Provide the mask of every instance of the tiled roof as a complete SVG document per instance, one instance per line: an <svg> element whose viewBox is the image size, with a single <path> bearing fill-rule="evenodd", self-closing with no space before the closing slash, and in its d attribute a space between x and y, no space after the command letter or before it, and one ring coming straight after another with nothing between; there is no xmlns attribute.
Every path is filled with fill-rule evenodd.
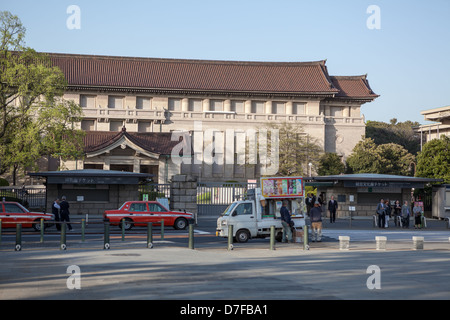
<svg viewBox="0 0 450 320"><path fill-rule="evenodd" d="M119 132L101 131L87 131L84 138L84 150L86 153L90 153L102 150L119 140L124 136L130 141L146 151L157 154L164 155L170 155L175 146L181 142L177 141L171 141L171 132L153 132L149 133L127 132L125 129Z"/></svg>
<svg viewBox="0 0 450 320"><path fill-rule="evenodd" d="M370 87L365 75L361 76L331 76L330 78L333 84L339 91L336 97L348 98L371 99L378 97L378 95L374 93Z"/></svg>
<svg viewBox="0 0 450 320"><path fill-rule="evenodd" d="M308 62L254 62L166 59L103 56L60 54L49 54L53 64L62 70L68 82L69 87L107 87L145 89L178 90L234 92L265 93L323 94L333 95L339 92L331 83L324 61Z"/></svg>

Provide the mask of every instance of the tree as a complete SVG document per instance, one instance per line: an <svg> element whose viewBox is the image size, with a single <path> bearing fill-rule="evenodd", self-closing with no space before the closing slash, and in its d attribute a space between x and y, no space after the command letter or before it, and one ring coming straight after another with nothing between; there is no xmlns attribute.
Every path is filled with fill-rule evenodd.
<svg viewBox="0 0 450 320"><path fill-rule="evenodd" d="M317 168L321 154L323 153L322 149L317 140L304 132L302 125L295 123L286 122L284 123L268 123L266 128L270 134L270 130L278 130L279 134L279 169L277 175L284 176L291 176L296 175L300 176L309 175L309 163L311 163L313 167Z"/></svg>
<svg viewBox="0 0 450 320"><path fill-rule="evenodd" d="M374 121L367 121L366 126L366 138L372 138L377 146L378 145L393 143L403 146L409 153L416 155L420 149L420 136L412 129L420 125L418 122L404 121L406 122L397 122L397 119L393 118L389 123Z"/></svg>
<svg viewBox="0 0 450 320"><path fill-rule="evenodd" d="M434 139L426 143L423 147L417 158L417 167L416 176L430 178L443 179L445 183L450 183L450 137L442 135L439 139Z"/></svg>
<svg viewBox="0 0 450 320"><path fill-rule="evenodd" d="M411 175L411 166L416 158L400 145L392 143L384 144L377 146L373 140L369 138L366 138L358 143L354 148L352 153L347 160L347 165L351 172L356 173L372 173L398 175Z"/></svg>
<svg viewBox="0 0 450 320"><path fill-rule="evenodd" d="M13 184L16 184L16 174L20 171L24 171L27 167L35 168L38 160L43 156L56 155L66 159L78 158L82 156L82 130L74 130L74 124L80 121L82 113L81 107L72 102L66 101L62 98L67 84L64 75L60 69L52 66L50 60L47 55L35 51L24 46L25 30L19 18L4 10L0 15L0 140L0 175L9 170L13 176Z"/></svg>
<svg viewBox="0 0 450 320"><path fill-rule="evenodd" d="M320 158L319 162L319 166L318 173L320 176L331 175L338 175L345 172L345 165L342 161L340 157L335 153L326 153Z"/></svg>

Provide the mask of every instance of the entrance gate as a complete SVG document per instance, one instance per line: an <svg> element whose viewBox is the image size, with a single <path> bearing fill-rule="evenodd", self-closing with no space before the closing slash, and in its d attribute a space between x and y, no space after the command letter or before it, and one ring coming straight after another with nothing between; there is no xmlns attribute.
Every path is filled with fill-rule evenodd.
<svg viewBox="0 0 450 320"><path fill-rule="evenodd" d="M199 182L197 185L197 207L199 215L203 215L218 216L234 201L241 199L245 197L248 189L256 188L257 184L256 183L216 182Z"/></svg>

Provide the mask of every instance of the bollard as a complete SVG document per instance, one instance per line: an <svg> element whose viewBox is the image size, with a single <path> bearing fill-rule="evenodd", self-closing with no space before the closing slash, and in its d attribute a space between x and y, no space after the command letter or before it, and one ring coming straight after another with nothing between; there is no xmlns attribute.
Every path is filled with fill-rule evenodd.
<svg viewBox="0 0 450 320"><path fill-rule="evenodd" d="M308 237L308 228L306 224L303 228L303 249L305 250L309 250Z"/></svg>
<svg viewBox="0 0 450 320"><path fill-rule="evenodd" d="M85 233L86 223L85 219L82 219L81 222L81 241L84 242L85 240Z"/></svg>
<svg viewBox="0 0 450 320"><path fill-rule="evenodd" d="M270 250L275 250L275 227L273 224L270 228Z"/></svg>
<svg viewBox="0 0 450 320"><path fill-rule="evenodd" d="M376 250L386 250L387 238L388 237L382 236L377 236L375 237L376 241Z"/></svg>
<svg viewBox="0 0 450 320"><path fill-rule="evenodd" d="M193 224L189 224L189 249L194 249L194 226Z"/></svg>
<svg viewBox="0 0 450 320"><path fill-rule="evenodd" d="M16 227L16 240L15 251L21 251L22 247L22 224L17 224Z"/></svg>
<svg viewBox="0 0 450 320"><path fill-rule="evenodd" d="M424 249L424 237L418 236L414 236L412 237L413 241L413 250L420 250Z"/></svg>
<svg viewBox="0 0 450 320"><path fill-rule="evenodd" d="M164 220L161 220L161 240L164 240Z"/></svg>
<svg viewBox="0 0 450 320"><path fill-rule="evenodd" d="M66 224L65 222L61 224L61 231L60 248L62 250L66 250L67 247L66 242Z"/></svg>
<svg viewBox="0 0 450 320"><path fill-rule="evenodd" d="M42 217L40 220L40 243L43 243L44 241L44 220Z"/></svg>
<svg viewBox="0 0 450 320"><path fill-rule="evenodd" d="M233 225L228 225L228 251L233 250Z"/></svg>
<svg viewBox="0 0 450 320"><path fill-rule="evenodd" d="M152 235L153 229L153 224L150 222L148 222L147 225L147 248L153 248L153 233Z"/></svg>
<svg viewBox="0 0 450 320"><path fill-rule="evenodd" d="M109 221L104 221L104 244L103 249L107 249L106 250L110 249L110 226Z"/></svg>
<svg viewBox="0 0 450 320"><path fill-rule="evenodd" d="M340 250L349 250L350 237L348 236L339 236L340 248Z"/></svg>
<svg viewBox="0 0 450 320"><path fill-rule="evenodd" d="M125 218L123 218L122 221L121 225L122 237L122 241L125 241Z"/></svg>

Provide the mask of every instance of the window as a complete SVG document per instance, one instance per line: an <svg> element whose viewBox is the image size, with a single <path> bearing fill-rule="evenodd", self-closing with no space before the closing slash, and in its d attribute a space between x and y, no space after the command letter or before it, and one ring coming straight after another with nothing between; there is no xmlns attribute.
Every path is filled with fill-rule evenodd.
<svg viewBox="0 0 450 320"><path fill-rule="evenodd" d="M25 211L21 208L15 204L6 203L4 204L5 208L5 213L24 213Z"/></svg>
<svg viewBox="0 0 450 320"><path fill-rule="evenodd" d="M273 102L272 105L272 113L275 114L285 114L285 103L283 102Z"/></svg>
<svg viewBox="0 0 450 320"><path fill-rule="evenodd" d="M130 206L130 207L129 211L142 212L147 211L147 208L146 203L132 203Z"/></svg>
<svg viewBox="0 0 450 320"><path fill-rule="evenodd" d="M236 211L237 215L251 215L252 213L252 204L250 203L244 203L242 204L241 204L237 207L236 208L235 213Z"/></svg>
<svg viewBox="0 0 450 320"><path fill-rule="evenodd" d="M149 207L149 211L152 212L165 212L167 211L158 204L154 203L150 203L148 205Z"/></svg>
<svg viewBox="0 0 450 320"><path fill-rule="evenodd" d="M261 101L252 101L251 109L251 113L256 113L263 114L264 112L264 107L265 103Z"/></svg>
<svg viewBox="0 0 450 320"><path fill-rule="evenodd" d="M95 100L96 96L90 95L80 95L80 106L83 108L95 108Z"/></svg>
<svg viewBox="0 0 450 320"><path fill-rule="evenodd" d="M85 131L95 131L95 120L82 120L81 123L81 129Z"/></svg>
<svg viewBox="0 0 450 320"><path fill-rule="evenodd" d="M244 101L231 101L230 111L233 111L237 113L244 113Z"/></svg>
<svg viewBox="0 0 450 320"><path fill-rule="evenodd" d="M108 108L123 108L123 103L124 97L120 96L108 96Z"/></svg>
<svg viewBox="0 0 450 320"><path fill-rule="evenodd" d="M224 101L220 100L211 100L210 103L210 111L223 111L224 109Z"/></svg>
<svg viewBox="0 0 450 320"><path fill-rule="evenodd" d="M151 109L151 99L146 97L136 97L136 109Z"/></svg>
<svg viewBox="0 0 450 320"><path fill-rule="evenodd" d="M111 121L110 124L110 131L117 132L117 131L121 131L123 126L123 121Z"/></svg>
<svg viewBox="0 0 450 320"><path fill-rule="evenodd" d="M199 112L203 111L202 110L202 100L200 99L189 99L189 104L188 111Z"/></svg>
<svg viewBox="0 0 450 320"><path fill-rule="evenodd" d="M168 107L169 111L180 111L181 109L181 99L168 98Z"/></svg>
<svg viewBox="0 0 450 320"><path fill-rule="evenodd" d="M138 132L151 132L151 122L149 121L138 121Z"/></svg>
<svg viewBox="0 0 450 320"><path fill-rule="evenodd" d="M293 105L292 114L302 115L305 114L305 105L304 103L300 103L294 102Z"/></svg>

